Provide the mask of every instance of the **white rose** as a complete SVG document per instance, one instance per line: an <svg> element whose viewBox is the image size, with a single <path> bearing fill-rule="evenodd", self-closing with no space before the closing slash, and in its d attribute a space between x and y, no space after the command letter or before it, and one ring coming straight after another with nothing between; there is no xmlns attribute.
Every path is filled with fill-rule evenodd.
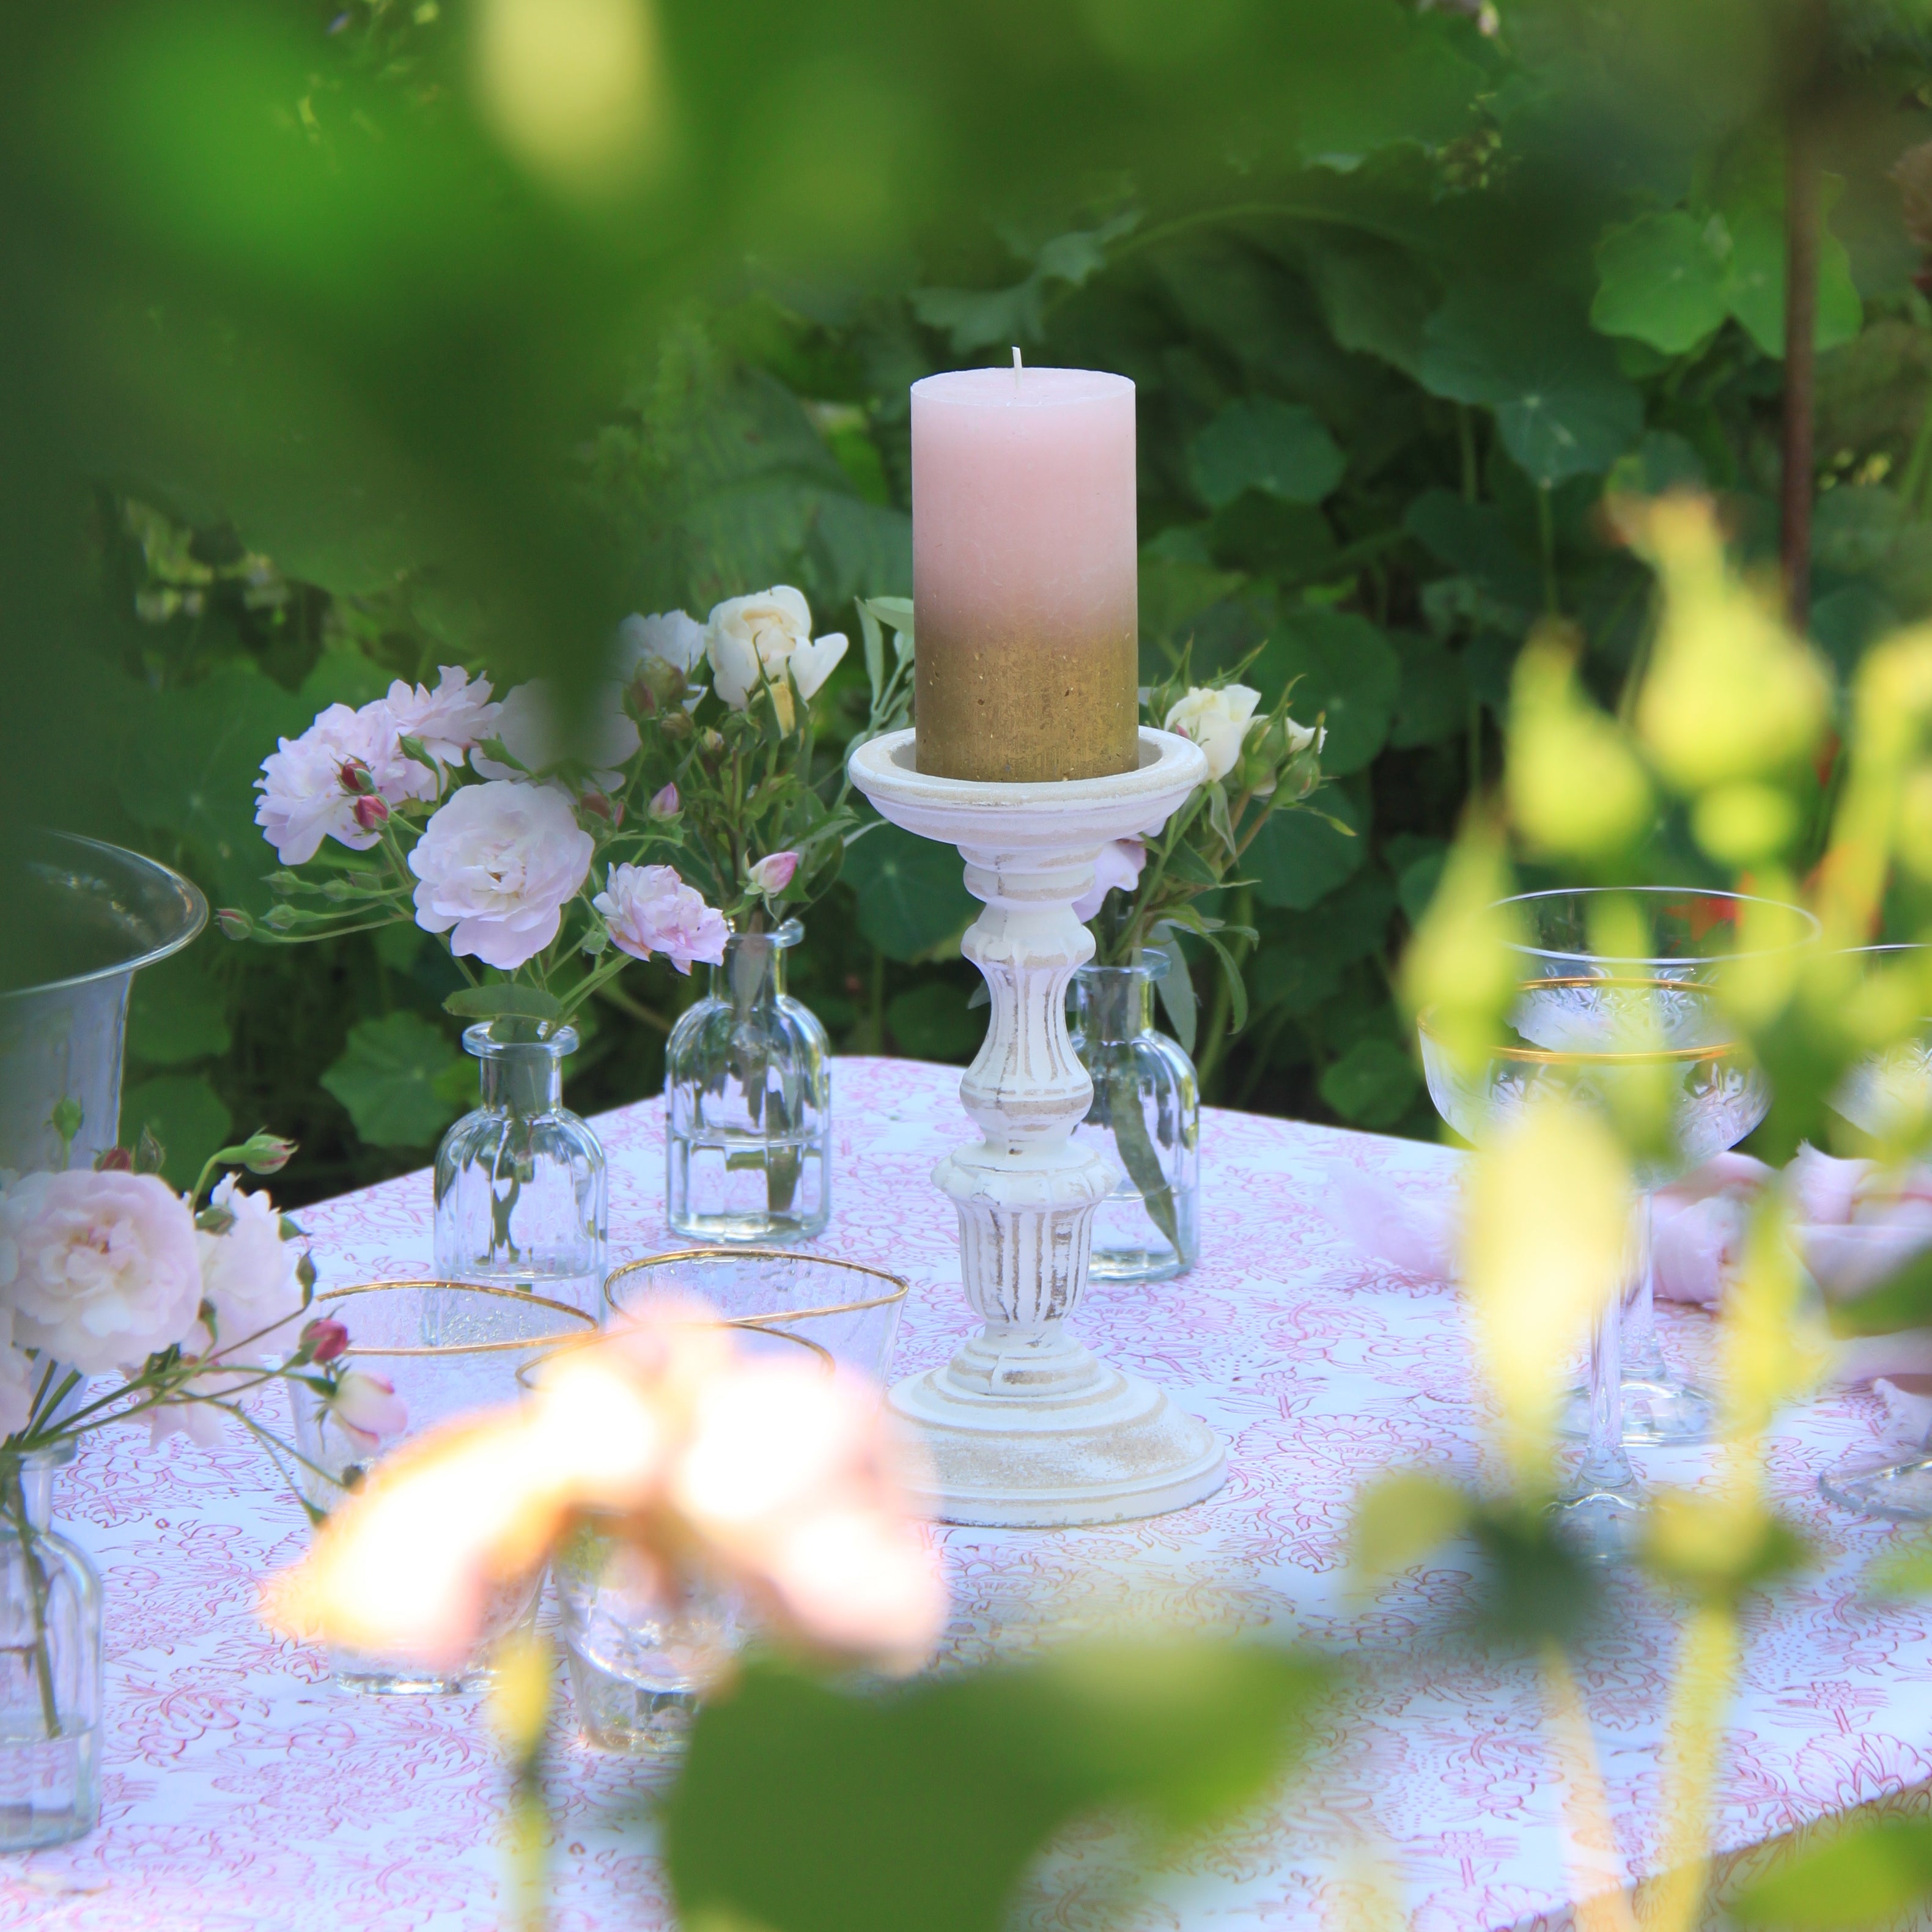
<svg viewBox="0 0 1932 1932"><path fill-rule="evenodd" d="M1282 720L1286 732L1287 756L1290 758L1295 758L1312 746L1318 755L1325 744L1326 726L1314 728L1304 727L1288 716Z"/></svg>
<svg viewBox="0 0 1932 1932"><path fill-rule="evenodd" d="M392 682L386 702L400 734L415 737L433 757L446 764L460 764L473 746L498 734L502 704L491 702L492 687L487 677L471 680L465 668L443 665L434 692L399 680Z"/></svg>
<svg viewBox="0 0 1932 1932"><path fill-rule="evenodd" d="M387 704L379 700L355 710L340 703L326 708L298 740L280 739L278 749L262 761L255 820L285 865L303 864L313 857L326 836L358 851L375 845L379 833L358 823L355 809L360 794L344 782L345 766L364 766L374 791L392 807L407 800L434 800L441 789L438 774L402 754L397 722Z"/></svg>
<svg viewBox="0 0 1932 1932"><path fill-rule="evenodd" d="M198 1231L202 1299L214 1310L214 1334L201 1346L219 1347L224 1360L248 1365L293 1348L303 1308L303 1289L297 1273L301 1247L281 1238L281 1217L266 1190L243 1192L230 1173L214 1189L209 1205L234 1217L220 1234ZM248 1345L237 1352L229 1352L242 1342Z"/></svg>
<svg viewBox="0 0 1932 1932"><path fill-rule="evenodd" d="M1261 697L1258 692L1244 686L1232 685L1217 688L1193 687L1168 710L1163 728L1190 740L1201 748L1206 757L1209 781L1219 782L1240 759L1242 744Z"/></svg>
<svg viewBox="0 0 1932 1932"><path fill-rule="evenodd" d="M196 1324L202 1286L196 1232L188 1204L157 1177L122 1172L79 1170L26 1175L0 1198L0 1227L14 1253L11 1276L0 1293L13 1310L13 1341L90 1374L138 1365L153 1352L188 1340Z"/></svg>
<svg viewBox="0 0 1932 1932"><path fill-rule="evenodd" d="M728 600L714 607L710 615L708 650L716 690L733 710L746 710L754 691L763 682L781 681L788 670L800 696L808 700L821 687L849 647L846 637L837 632L812 640L809 608L802 593L789 586L778 586L761 593Z"/></svg>
<svg viewBox="0 0 1932 1932"><path fill-rule="evenodd" d="M418 926L434 934L450 931L452 952L472 956L502 970L514 970L550 944L560 932L562 908L584 884L594 850L593 840L578 826L570 801L555 789L530 784L496 781L459 789L432 818L408 860L418 880L414 896Z"/></svg>
<svg viewBox="0 0 1932 1932"><path fill-rule="evenodd" d="M704 659L709 640L706 627L681 609L667 613L630 616L620 626L616 671L620 681L628 682L650 661L662 662L688 677Z"/></svg>
<svg viewBox="0 0 1932 1932"><path fill-rule="evenodd" d="M575 736L567 736L560 722L556 700L548 682L539 680L514 688L502 701L492 736L515 758L530 776L541 776L570 758L588 767L590 781L604 791L615 791L622 782L622 767L639 749L640 742L636 725L622 711L621 686L607 682L595 686ZM509 780L524 776L514 768L491 759L478 746L469 754L472 769L488 779Z"/></svg>

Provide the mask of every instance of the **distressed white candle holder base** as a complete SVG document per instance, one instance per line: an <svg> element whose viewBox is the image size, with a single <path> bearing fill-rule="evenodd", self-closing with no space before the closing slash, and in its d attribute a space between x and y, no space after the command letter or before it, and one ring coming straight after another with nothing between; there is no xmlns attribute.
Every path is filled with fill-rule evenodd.
<svg viewBox="0 0 1932 1932"><path fill-rule="evenodd" d="M1089 1351L1068 1327L1084 1292L1094 1211L1118 1180L1112 1162L1070 1142L1092 1100L1091 1080L1073 1053L1064 1011L1068 983L1094 944L1071 908L1093 886L1095 858L1106 842L1157 830L1206 776L1202 752L1179 736L1142 729L1138 768L1124 774L1070 782L979 782L920 774L910 729L872 740L851 755L852 782L893 824L960 848L968 888L985 906L962 943L990 989L987 1036L961 1083L962 1102L982 1137L940 1161L933 1178L958 1209L964 1291L984 1325L945 1367L906 1378L890 1391L890 1406L922 1432L937 1474L921 1504L940 1520L976 1525L1062 1527L1150 1516L1200 1501L1226 1480L1225 1450L1216 1436L1148 1381L1111 1366Z"/></svg>

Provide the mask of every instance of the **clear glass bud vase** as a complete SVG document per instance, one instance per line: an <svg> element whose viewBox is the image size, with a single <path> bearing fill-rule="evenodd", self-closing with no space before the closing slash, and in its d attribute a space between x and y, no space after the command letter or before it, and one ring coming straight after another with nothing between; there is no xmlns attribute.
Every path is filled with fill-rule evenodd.
<svg viewBox="0 0 1932 1932"><path fill-rule="evenodd" d="M1155 1030L1152 1005L1154 984L1168 968L1166 954L1150 952L1130 965L1081 967L1073 980L1072 1044L1094 1082L1093 1105L1074 1136L1077 1142L1099 1147L1124 1172L1121 1183L1096 1211L1089 1274L1095 1280L1151 1282L1182 1274L1198 1256L1199 1099L1196 1069L1180 1044Z"/></svg>
<svg viewBox="0 0 1932 1932"><path fill-rule="evenodd" d="M91 1832L99 1819L98 1749L103 1663L101 1586L86 1552L50 1528L53 1472L73 1456L71 1444L63 1449L0 1456L0 1852L70 1842Z"/></svg>
<svg viewBox="0 0 1932 1932"><path fill-rule="evenodd" d="M677 1234L707 1242L769 1242L808 1238L824 1231L830 1216L830 1075L827 1036L816 1017L784 992L784 953L803 936L799 922L790 920L773 931L732 934L722 964L712 968L710 994L680 1016L666 1045L667 1199L669 1224Z"/></svg>
<svg viewBox="0 0 1932 1932"><path fill-rule="evenodd" d="M608 1185L605 1154L593 1130L562 1103L563 1063L579 1043L574 1029L525 1020L496 1019L466 1028L463 1044L481 1063L481 1105L448 1129L437 1152L434 1181L435 1271L444 1279L532 1291L596 1316L606 1262Z"/></svg>

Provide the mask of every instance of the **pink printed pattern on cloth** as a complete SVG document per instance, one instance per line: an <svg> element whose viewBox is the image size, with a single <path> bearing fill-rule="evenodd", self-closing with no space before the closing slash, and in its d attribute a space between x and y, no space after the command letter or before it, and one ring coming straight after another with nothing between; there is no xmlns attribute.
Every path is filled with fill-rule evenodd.
<svg viewBox="0 0 1932 1932"><path fill-rule="evenodd" d="M1333 1923L1363 1847L1382 1858L1417 1932L1466 1932L1568 1916L1559 1779L1528 1664L1477 1656L1452 1630L1474 1586L1453 1552L1420 1568L1364 1610L1344 1591L1346 1532L1354 1490L1382 1468L1412 1463L1465 1474L1479 1468L1479 1424L1451 1292L1359 1252L1316 1206L1338 1165L1439 1208L1453 1190L1457 1156L1442 1149L1214 1112L1204 1126L1204 1261L1179 1282L1092 1290L1080 1325L1114 1359L1154 1377L1230 1440L1231 1479L1217 1496L1178 1515L1082 1532L945 1531L954 1606L947 1656L972 1661L1134 1618L1315 1642L1364 1664L1328 1720L1316 1763L1230 1835L1184 1842L1124 1921L1108 1895L1120 1846L1099 1826L1072 1832L1033 1880L1032 1911L1065 1927L1315 1929ZM103 1827L82 1844L0 1862L0 1925L50 1932L496 1932L505 1905L494 1846L502 1777L475 1700L362 1700L334 1690L316 1654L267 1635L251 1615L257 1579L298 1550L306 1532L256 1449L230 1434L212 1451L178 1439L158 1455L132 1428L95 1436L61 1484L56 1510L106 1577L109 1646ZM1719 1828L1723 1850L1932 1777L1932 1607L1862 1600L1856 1572L1894 1533L1830 1511L1814 1492L1822 1468L1893 1444L1880 1402L1838 1394L1787 1420L1773 1446L1773 1481L1820 1552L1821 1567L1747 1606L1748 1642ZM821 1250L896 1269L914 1282L896 1367L902 1373L943 1360L970 1324L958 1287L951 1210L928 1180L936 1156L968 1136L953 1069L862 1059L836 1064L834 1218ZM1612 1634L1580 1668L1629 1874L1652 1870L1659 1850L1658 1748L1676 1615L1635 1585L1616 1584ZM571 1741L565 1715L556 1757L557 1924L583 1932L670 1925L664 1880L646 1843L612 1821L644 1773ZM422 1173L302 1212L325 1285L420 1271L430 1257L428 1175ZM662 1108L652 1102L599 1120L610 1161L613 1261L676 1245L664 1230ZM1710 1332L1700 1311L1662 1312L1666 1348L1696 1360ZM1644 1459L1660 1480L1695 1481L1700 1451Z"/></svg>

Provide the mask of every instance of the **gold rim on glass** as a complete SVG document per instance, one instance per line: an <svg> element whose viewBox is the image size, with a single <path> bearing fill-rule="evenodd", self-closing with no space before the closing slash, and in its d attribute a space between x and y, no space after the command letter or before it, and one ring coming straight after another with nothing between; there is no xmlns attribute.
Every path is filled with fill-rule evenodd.
<svg viewBox="0 0 1932 1932"><path fill-rule="evenodd" d="M753 1248L700 1247L634 1259L609 1272L604 1283L603 1300L613 1312L628 1312L619 1309L612 1293L614 1286L624 1276L646 1269L682 1263L723 1259L778 1262L794 1264L812 1264L844 1270L892 1285L890 1292L870 1298L810 1307L774 1311L768 1315L719 1317L724 1326L779 1329L806 1320L868 1310L903 1301L910 1291L908 1281L882 1270L840 1258Z"/></svg>
<svg viewBox="0 0 1932 1932"><path fill-rule="evenodd" d="M586 1336L572 1337L544 1347L539 1358L519 1366L514 1374L519 1387L528 1392L534 1390L534 1377L556 1358L568 1353L597 1346L612 1340L612 1332L601 1330ZM838 1362L829 1350L816 1341L784 1328L766 1328L760 1324L758 1333L792 1342L819 1358L819 1365L827 1375L837 1372ZM752 1324L721 1318L718 1322L682 1324L697 1328L736 1328Z"/></svg>
<svg viewBox="0 0 1932 1932"><path fill-rule="evenodd" d="M593 1336L597 1330L595 1318L584 1310L532 1292L444 1280L399 1280L361 1282L319 1292L313 1299L311 1308L325 1301L340 1300L363 1294L391 1290L448 1290L512 1300L524 1306L538 1306L583 1324ZM361 1346L352 1341L344 1352L344 1356L381 1357L427 1357L530 1349L557 1343L559 1336L535 1336L438 1345Z"/></svg>
<svg viewBox="0 0 1932 1932"><path fill-rule="evenodd" d="M1710 1046L1633 1052L1567 1052L1543 1048L1494 1046L1486 1050L1489 1058L1520 1064L1594 1066L1701 1064L1742 1056L1742 1042L1733 1040ZM1588 975L1543 977L1519 982L1520 994L1539 988L1619 987L1708 992L1692 982L1668 979L1643 979ZM1432 1006L1418 1015L1418 1031L1439 1044L1444 1038L1432 1024L1435 1010Z"/></svg>

